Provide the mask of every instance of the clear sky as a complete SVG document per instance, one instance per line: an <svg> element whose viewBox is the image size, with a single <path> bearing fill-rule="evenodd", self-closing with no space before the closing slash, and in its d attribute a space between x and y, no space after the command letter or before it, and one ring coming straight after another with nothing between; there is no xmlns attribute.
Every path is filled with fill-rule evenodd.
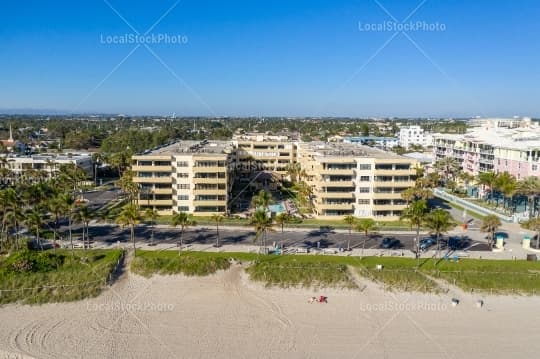
<svg viewBox="0 0 540 359"><path fill-rule="evenodd" d="M540 1L536 0L348 0L313 0L233 1L183 0L142 1L130 0L57 1L30 0L24 1L6 0L0 2L0 109L46 109L70 112L91 112L137 114L295 116L503 116L524 115L540 117ZM182 44L152 42L146 47L140 40L129 44L112 43L112 37L145 32L161 18L149 34L178 39ZM400 22L416 9L403 25L417 25L393 36Z"/></svg>

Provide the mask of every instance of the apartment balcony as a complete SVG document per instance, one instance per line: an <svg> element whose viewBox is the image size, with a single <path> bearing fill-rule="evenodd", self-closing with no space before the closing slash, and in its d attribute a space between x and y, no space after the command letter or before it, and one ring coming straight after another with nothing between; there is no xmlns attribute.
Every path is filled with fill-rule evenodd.
<svg viewBox="0 0 540 359"><path fill-rule="evenodd" d="M489 159L481 158L479 160L480 163L493 164L494 160L493 159Z"/></svg>
<svg viewBox="0 0 540 359"><path fill-rule="evenodd" d="M172 188L158 188L150 190L151 193L156 194L172 194Z"/></svg>
<svg viewBox="0 0 540 359"><path fill-rule="evenodd" d="M227 194L227 190L225 189L194 189L193 192L194 195L225 195Z"/></svg>
<svg viewBox="0 0 540 359"><path fill-rule="evenodd" d="M356 187L356 185L354 181L331 181L319 180L315 183L320 187Z"/></svg>
<svg viewBox="0 0 540 359"><path fill-rule="evenodd" d="M401 193L372 193L372 196L370 196L374 199L389 199L387 200L394 199L401 199Z"/></svg>
<svg viewBox="0 0 540 359"><path fill-rule="evenodd" d="M225 200L195 200L194 199L193 204L195 207L200 207L219 206L225 206L227 205L227 201Z"/></svg>
<svg viewBox="0 0 540 359"><path fill-rule="evenodd" d="M372 207L373 211L394 211L403 210L408 205L402 204L404 205L391 204L388 204L384 205L373 205Z"/></svg>
<svg viewBox="0 0 540 359"><path fill-rule="evenodd" d="M325 203L317 203L316 206L319 210L352 210L353 208L354 203L331 204Z"/></svg>
<svg viewBox="0 0 540 359"><path fill-rule="evenodd" d="M375 175L384 176L407 176L416 174L414 169L400 169L398 170L375 170Z"/></svg>
<svg viewBox="0 0 540 359"><path fill-rule="evenodd" d="M196 173L211 173L226 172L226 166L194 166L193 168L193 172Z"/></svg>
<svg viewBox="0 0 540 359"><path fill-rule="evenodd" d="M133 178L133 182L138 183L172 183L172 177L168 176L169 177L135 177Z"/></svg>
<svg viewBox="0 0 540 359"><path fill-rule="evenodd" d="M321 175L336 175L353 176L354 174L354 169L324 169L320 170L320 172Z"/></svg>
<svg viewBox="0 0 540 359"><path fill-rule="evenodd" d="M330 192L318 191L313 192L319 197L324 198L334 198L353 199L354 197L354 192Z"/></svg>
<svg viewBox="0 0 540 359"><path fill-rule="evenodd" d="M173 204L172 197L171 199L163 200L153 200L139 199L138 201L139 205L144 206L172 206Z"/></svg>
<svg viewBox="0 0 540 359"><path fill-rule="evenodd" d="M413 187L415 184L415 182L411 180L409 181L374 181L373 183L373 187Z"/></svg>
<svg viewBox="0 0 540 359"><path fill-rule="evenodd" d="M136 165L132 166L132 171L137 172L169 172L172 170L172 166L139 166Z"/></svg>
<svg viewBox="0 0 540 359"><path fill-rule="evenodd" d="M227 183L227 179L225 178L193 178L193 183L196 184L225 184Z"/></svg>

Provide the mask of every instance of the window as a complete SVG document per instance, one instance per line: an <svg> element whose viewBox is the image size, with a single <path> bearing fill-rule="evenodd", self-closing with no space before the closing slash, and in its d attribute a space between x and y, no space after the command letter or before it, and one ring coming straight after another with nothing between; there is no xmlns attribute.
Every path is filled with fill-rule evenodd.
<svg viewBox="0 0 540 359"><path fill-rule="evenodd" d="M358 202L358 204L363 205L368 205L370 204L370 200L368 199L359 199Z"/></svg>
<svg viewBox="0 0 540 359"><path fill-rule="evenodd" d="M371 170L371 164L360 164L359 167L360 170Z"/></svg>
<svg viewBox="0 0 540 359"><path fill-rule="evenodd" d="M186 161L181 161L177 162L177 167L188 167L188 162Z"/></svg>
<svg viewBox="0 0 540 359"><path fill-rule="evenodd" d="M535 164L532 165L532 170L535 171L537 171L537 165Z"/></svg>
<svg viewBox="0 0 540 359"><path fill-rule="evenodd" d="M370 181L370 177L368 176L361 176L360 179L361 182L368 182Z"/></svg>
<svg viewBox="0 0 540 359"><path fill-rule="evenodd" d="M188 178L189 176L189 174L187 173L177 173L177 177L180 178Z"/></svg>
<svg viewBox="0 0 540 359"><path fill-rule="evenodd" d="M178 187L178 189L190 189L190 184L179 184Z"/></svg>
<svg viewBox="0 0 540 359"><path fill-rule="evenodd" d="M178 209L180 212L187 212L189 211L189 207L187 206L179 206Z"/></svg>
<svg viewBox="0 0 540 359"><path fill-rule="evenodd" d="M189 200L189 195L178 195L178 200Z"/></svg>
<svg viewBox="0 0 540 359"><path fill-rule="evenodd" d="M359 187L359 192L362 193L368 193L370 192L370 188L368 187Z"/></svg>

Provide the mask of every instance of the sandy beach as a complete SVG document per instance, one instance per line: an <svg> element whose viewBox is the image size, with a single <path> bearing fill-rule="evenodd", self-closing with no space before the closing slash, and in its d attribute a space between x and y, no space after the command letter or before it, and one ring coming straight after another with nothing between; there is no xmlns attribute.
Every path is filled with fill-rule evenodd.
<svg viewBox="0 0 540 359"><path fill-rule="evenodd" d="M190 278L182 276L159 276L148 279L129 274L97 298L80 302L34 306L7 305L0 309L0 357L11 358L484 358L537 358L540 354L540 343L536 339L540 330L539 297L489 297L452 292L444 295L429 295L385 292L373 284L365 283L364 290L343 290L267 289L248 281L241 267L235 266L230 270L202 278ZM322 294L328 296L328 303L308 303L308 298ZM462 300L455 308L450 304L454 295ZM475 305L478 299L484 299L484 306L479 308Z"/></svg>

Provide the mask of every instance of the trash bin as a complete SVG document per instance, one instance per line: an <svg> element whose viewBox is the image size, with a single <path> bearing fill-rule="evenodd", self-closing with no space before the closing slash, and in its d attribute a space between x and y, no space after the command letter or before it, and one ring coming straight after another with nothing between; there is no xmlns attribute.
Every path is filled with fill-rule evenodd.
<svg viewBox="0 0 540 359"><path fill-rule="evenodd" d="M527 261L537 261L537 255L535 254L527 254Z"/></svg>

